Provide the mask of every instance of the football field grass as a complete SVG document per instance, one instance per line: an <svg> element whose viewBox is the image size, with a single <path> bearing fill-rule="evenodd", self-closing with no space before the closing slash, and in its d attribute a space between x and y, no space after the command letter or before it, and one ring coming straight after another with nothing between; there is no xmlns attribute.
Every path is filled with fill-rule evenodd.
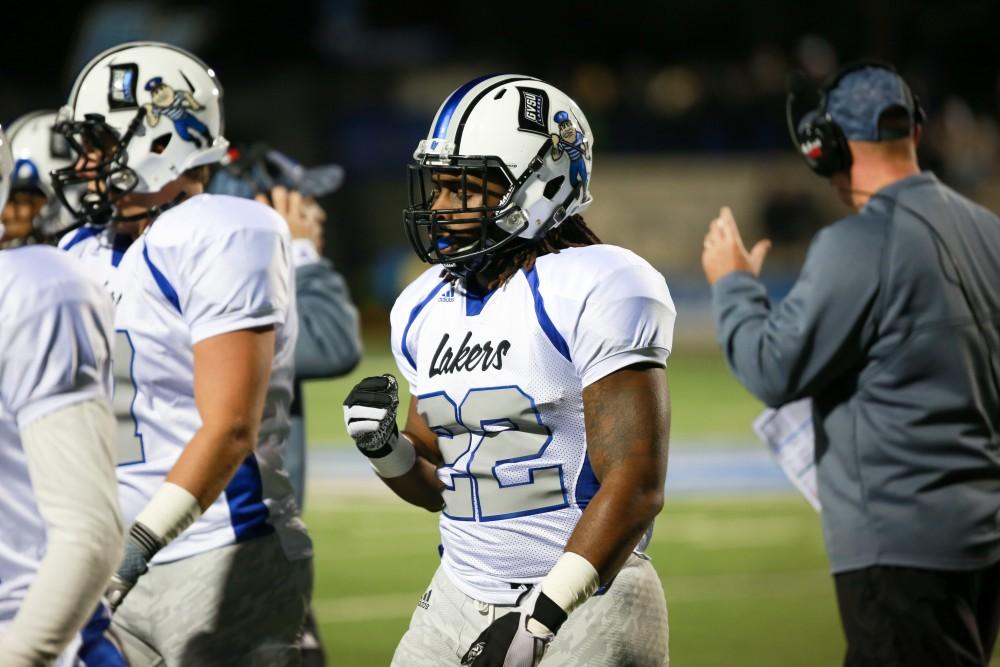
<svg viewBox="0 0 1000 667"><path fill-rule="evenodd" d="M804 501L792 496L670 500L659 518L650 552L666 591L670 616L671 664L681 667L797 667L836 666L842 658L843 643L817 517ZM315 489L308 504L307 521L317 546L315 608L333 666L387 665L394 648L437 564L437 516L408 506L386 493L366 494Z"/></svg>

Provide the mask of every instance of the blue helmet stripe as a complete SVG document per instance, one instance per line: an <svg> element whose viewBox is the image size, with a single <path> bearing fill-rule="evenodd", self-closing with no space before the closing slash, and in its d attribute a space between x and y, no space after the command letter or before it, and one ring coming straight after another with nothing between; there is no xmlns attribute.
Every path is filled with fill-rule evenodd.
<svg viewBox="0 0 1000 667"><path fill-rule="evenodd" d="M442 107L435 125L432 138L441 139L445 137L451 119L458 106L466 94L477 84L495 75L487 75L472 80L455 90Z"/></svg>

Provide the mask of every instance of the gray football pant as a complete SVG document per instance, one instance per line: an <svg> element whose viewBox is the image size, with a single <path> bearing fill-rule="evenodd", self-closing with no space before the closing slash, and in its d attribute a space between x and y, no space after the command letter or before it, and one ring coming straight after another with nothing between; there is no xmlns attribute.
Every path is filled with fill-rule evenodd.
<svg viewBox="0 0 1000 667"><path fill-rule="evenodd" d="M541 667L665 667L669 665L668 646L669 635L666 602L659 578L650 561L632 554L606 594L592 597L572 613L548 648L541 662ZM480 633L499 616L522 608L484 604L466 595L456 588L440 566L428 589L420 600L407 630L396 649L392 662L392 667L439 667L460 664L461 658Z"/></svg>
<svg viewBox="0 0 1000 667"><path fill-rule="evenodd" d="M312 585L312 559L288 561L276 536L272 535L216 549L182 560L154 566L142 576L113 616L113 625L132 667L245 666L300 665L300 635Z"/></svg>

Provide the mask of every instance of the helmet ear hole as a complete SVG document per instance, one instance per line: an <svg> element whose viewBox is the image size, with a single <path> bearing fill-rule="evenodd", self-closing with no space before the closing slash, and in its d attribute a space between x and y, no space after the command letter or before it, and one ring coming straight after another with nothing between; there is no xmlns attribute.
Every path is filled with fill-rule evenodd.
<svg viewBox="0 0 1000 667"><path fill-rule="evenodd" d="M165 151L171 140L173 135L170 132L159 136L153 139L150 144L150 152L156 154L161 154Z"/></svg>
<svg viewBox="0 0 1000 667"><path fill-rule="evenodd" d="M553 200L560 189L565 179L565 175L560 175L547 182L542 195L549 200Z"/></svg>

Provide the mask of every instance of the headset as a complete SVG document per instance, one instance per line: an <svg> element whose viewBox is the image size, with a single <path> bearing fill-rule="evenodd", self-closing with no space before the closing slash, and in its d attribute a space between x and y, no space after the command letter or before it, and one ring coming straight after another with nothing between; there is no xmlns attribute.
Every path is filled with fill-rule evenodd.
<svg viewBox="0 0 1000 667"><path fill-rule="evenodd" d="M887 63L873 60L864 60L848 65L839 71L825 84L817 89L801 75L790 77L786 102L786 118L790 137L812 171L820 176L828 178L836 173L849 171L853 160L846 137L827 109L829 95L848 74L864 68L875 67L885 69L899 76L895 69ZM977 329L986 347L991 379L996 396L1000 397L1000 378L992 342L980 311L975 305L964 280L961 268L945 239L924 214L886 194L851 189L852 193L864 195L872 199L880 198L907 212L928 229L939 251L939 258L946 257L953 270L956 282ZM925 122L926 115L918 99L901 76L906 100L912 113L908 127L892 132L879 127L879 141L911 137L914 130ZM983 419L990 433L989 449L1000 450L1000 427L996 423L999 415L982 414ZM942 273L948 273L941 258Z"/></svg>
<svg viewBox="0 0 1000 667"><path fill-rule="evenodd" d="M926 115L918 97L914 95L908 85L890 64L875 60L860 60L844 67L825 83L818 88L803 75L794 73L789 81L786 103L786 121L793 144L797 146L810 168L818 175L828 178L836 173L850 170L853 161L848 142L841 128L834 120L827 107L830 94L846 76L859 70L872 67L886 70L896 75L902 83L908 109L913 111L907 128L896 131L879 128L879 140L901 139L912 135L914 129L925 122Z"/></svg>

